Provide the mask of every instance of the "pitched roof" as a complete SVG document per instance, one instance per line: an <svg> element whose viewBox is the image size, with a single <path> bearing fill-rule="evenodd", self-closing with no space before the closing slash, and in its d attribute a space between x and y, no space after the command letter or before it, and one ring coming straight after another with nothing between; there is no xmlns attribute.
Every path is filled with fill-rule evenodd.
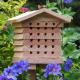
<svg viewBox="0 0 80 80"><path fill-rule="evenodd" d="M62 20L67 23L71 22L72 18L71 16L65 16L50 10L45 8L43 8L39 10L31 11L27 12L15 17L9 19L8 21L9 21L13 23L17 22L21 22L22 21L30 18L42 13L44 13L44 12L56 17L57 18L61 19Z"/></svg>

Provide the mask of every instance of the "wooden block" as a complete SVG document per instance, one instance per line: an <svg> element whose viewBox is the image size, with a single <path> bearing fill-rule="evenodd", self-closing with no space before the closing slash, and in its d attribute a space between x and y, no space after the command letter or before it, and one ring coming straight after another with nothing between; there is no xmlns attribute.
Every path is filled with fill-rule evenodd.
<svg viewBox="0 0 80 80"><path fill-rule="evenodd" d="M24 35L22 34L17 34L14 36L14 40L19 40L24 39Z"/></svg>
<svg viewBox="0 0 80 80"><path fill-rule="evenodd" d="M19 23L15 23L13 24L15 28L16 27L22 27L22 23L20 21Z"/></svg>
<svg viewBox="0 0 80 80"><path fill-rule="evenodd" d="M23 33L24 29L25 28L15 28L14 33L18 34Z"/></svg>
<svg viewBox="0 0 80 80"><path fill-rule="evenodd" d="M15 46L20 46L25 45L23 43L25 42L22 40L15 40L13 44Z"/></svg>

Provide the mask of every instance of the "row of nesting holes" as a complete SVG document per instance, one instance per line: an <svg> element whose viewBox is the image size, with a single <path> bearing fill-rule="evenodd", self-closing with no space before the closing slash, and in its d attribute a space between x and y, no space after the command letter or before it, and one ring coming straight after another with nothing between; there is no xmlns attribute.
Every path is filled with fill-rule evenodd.
<svg viewBox="0 0 80 80"><path fill-rule="evenodd" d="M40 54L40 51L38 51L35 53ZM44 54L47 54L49 52L45 51ZM33 54L34 52L30 51L30 54ZM54 54L54 51L52 51L51 54Z"/></svg>
<svg viewBox="0 0 80 80"><path fill-rule="evenodd" d="M33 45L30 45L30 48L33 48ZM42 46L38 45L36 46L39 48ZM46 48L49 46L45 45L43 46ZM52 48L54 48L54 45L52 45Z"/></svg>
<svg viewBox="0 0 80 80"><path fill-rule="evenodd" d="M37 27L36 29L38 30L43 28ZM46 27L44 27L45 30L49 28ZM35 28L31 27L30 27L31 30ZM54 27L53 27L51 28L49 29L52 29L53 31Z"/></svg>
<svg viewBox="0 0 80 80"><path fill-rule="evenodd" d="M33 35L33 33L28 33L31 35L29 36ZM37 33L38 37L41 33ZM47 34L48 33L44 33L45 37ZM52 37L54 34L55 33L51 33Z"/></svg>
<svg viewBox="0 0 80 80"><path fill-rule="evenodd" d="M52 25L55 26L55 23L53 21ZM37 26L41 25L39 24L41 23L36 23ZM30 26L34 24L35 23L31 24L33 23L29 23ZM48 24L49 23L45 23L46 27Z"/></svg>
<svg viewBox="0 0 80 80"><path fill-rule="evenodd" d="M49 40L45 39L43 40L46 42ZM30 39L30 42L34 41L32 40L34 39ZM40 42L40 39L36 40L39 42ZM50 40L53 42L54 42L54 39Z"/></svg>

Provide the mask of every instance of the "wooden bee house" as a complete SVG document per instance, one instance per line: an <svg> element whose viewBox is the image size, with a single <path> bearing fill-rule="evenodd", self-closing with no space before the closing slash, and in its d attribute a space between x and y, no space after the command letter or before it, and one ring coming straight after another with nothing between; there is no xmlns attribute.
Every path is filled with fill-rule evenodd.
<svg viewBox="0 0 80 80"><path fill-rule="evenodd" d="M68 16L61 15L57 13L52 11L45 8L42 9L28 12L27 12L20 15L12 18L8 20L11 22L12 22L15 27L14 34L15 32L14 41L14 54L15 52L13 60L14 62L20 60L24 59L28 61L31 64L41 64L56 63L60 63L62 62L61 55L61 26L62 28L64 23L68 23L71 22L72 17Z"/></svg>

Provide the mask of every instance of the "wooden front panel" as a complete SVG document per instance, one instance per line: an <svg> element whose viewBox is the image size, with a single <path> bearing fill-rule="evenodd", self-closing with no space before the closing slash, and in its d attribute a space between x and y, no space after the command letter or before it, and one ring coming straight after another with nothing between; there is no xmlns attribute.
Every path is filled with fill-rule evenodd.
<svg viewBox="0 0 80 80"><path fill-rule="evenodd" d="M46 64L51 62L55 62L56 61L58 63L63 62L59 59L61 58L60 52L61 54L61 41L60 28L16 28L15 32L14 49L15 54L14 57L14 62L17 60L25 59L26 60L30 62L28 63L35 64ZM29 37L33 35L34 35L33 37Z"/></svg>
<svg viewBox="0 0 80 80"><path fill-rule="evenodd" d="M14 29L15 34L14 39L14 50L15 54L14 57L14 61L20 60L23 59L27 60L29 63L34 64L46 64L56 62L56 63L60 63L62 62L61 59L61 54L60 56L61 50L61 30L60 28L62 24L60 20L51 16L47 15L42 14L44 15L39 15L35 17L34 17L31 19L26 20L20 23L19 22L19 26L16 22L15 26L16 25L15 31Z"/></svg>

